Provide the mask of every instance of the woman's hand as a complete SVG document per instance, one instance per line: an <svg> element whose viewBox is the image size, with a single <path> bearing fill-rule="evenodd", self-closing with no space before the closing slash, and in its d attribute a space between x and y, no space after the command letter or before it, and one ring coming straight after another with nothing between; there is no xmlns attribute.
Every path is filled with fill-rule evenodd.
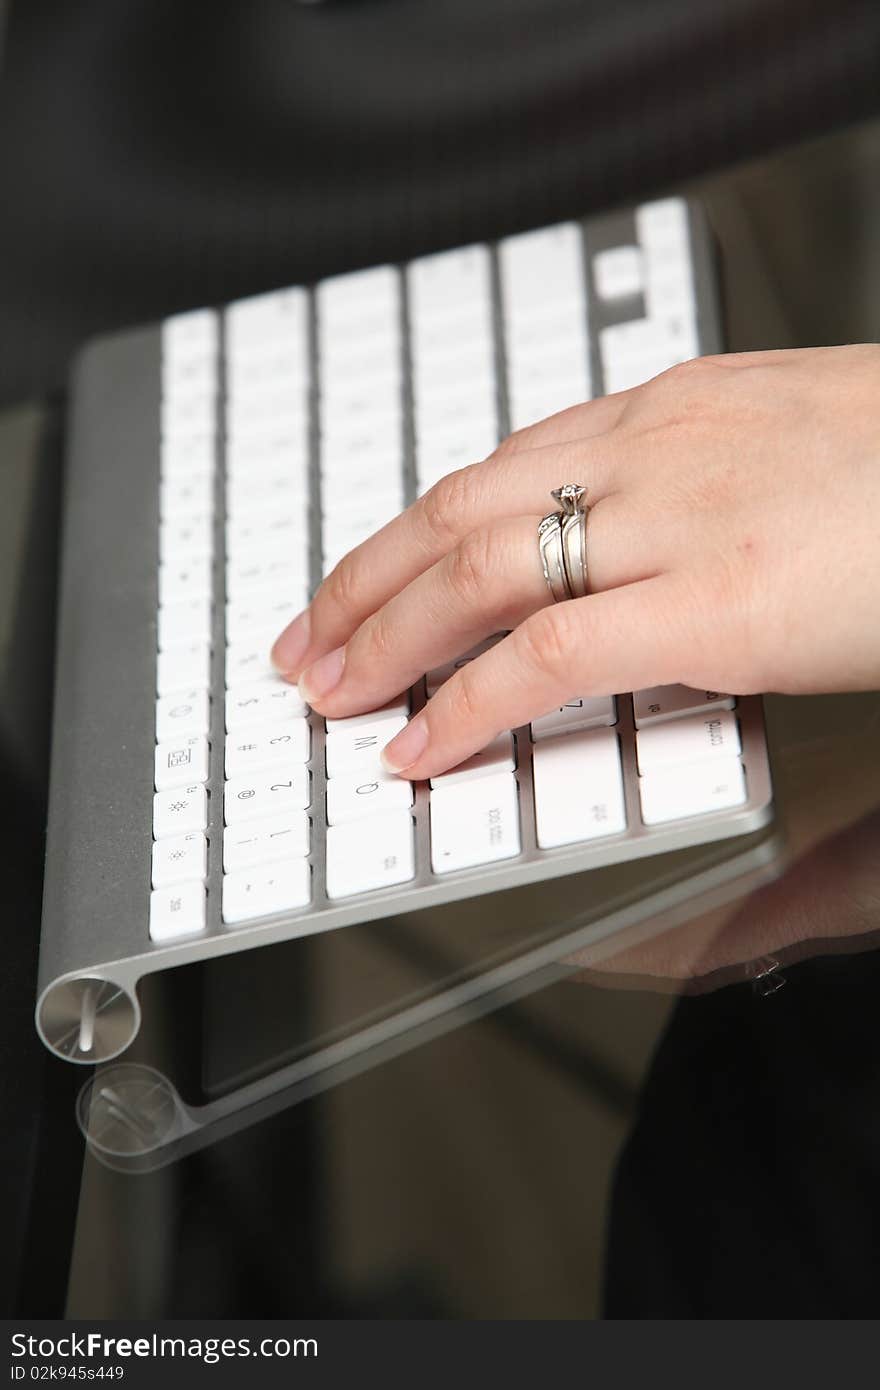
<svg viewBox="0 0 880 1390"><path fill-rule="evenodd" d="M455 673L384 752L387 766L416 780L438 774L485 746L500 731L526 723L577 696L597 696L673 682L741 694L759 691L810 692L874 687L880 683L880 347L871 345L703 358L675 368L631 391L579 405L510 437L487 460L448 476L388 526L344 558L272 649L275 664L319 712L339 718L381 706L429 670L455 658L492 633L510 629L508 637ZM586 598L553 605L542 572L537 543L537 521L553 507L549 490L567 481L586 485L591 506L586 536L591 593Z"/></svg>

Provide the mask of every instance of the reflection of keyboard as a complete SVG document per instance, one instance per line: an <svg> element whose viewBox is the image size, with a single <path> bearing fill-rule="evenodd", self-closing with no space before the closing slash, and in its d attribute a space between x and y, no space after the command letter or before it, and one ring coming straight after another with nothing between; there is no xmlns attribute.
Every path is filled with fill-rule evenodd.
<svg viewBox="0 0 880 1390"><path fill-rule="evenodd" d="M383 774L378 752L454 668L451 663L384 710L324 725L269 668L269 643L338 559L448 471L486 455L507 431L593 395L628 387L687 357L720 348L707 234L698 211L670 199L582 225L574 223L348 276L177 317L154 329L94 344L75 376L41 985L69 977L46 994L38 1016L45 1038L64 1053L89 1061L90 1029L68 1021L126 1010L137 976L166 965L745 832L769 817L770 787L759 701L676 688L570 701L425 787ZM321 527L329 495L336 497L332 535ZM84 984L92 973L121 987Z"/></svg>

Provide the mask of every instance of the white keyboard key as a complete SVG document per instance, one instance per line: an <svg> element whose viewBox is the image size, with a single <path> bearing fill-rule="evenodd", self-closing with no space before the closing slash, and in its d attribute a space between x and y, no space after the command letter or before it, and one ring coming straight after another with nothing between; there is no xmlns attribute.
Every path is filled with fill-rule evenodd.
<svg viewBox="0 0 880 1390"><path fill-rule="evenodd" d="M309 452L309 437L307 421L303 419L281 425L273 421L262 421L262 427L256 425L240 438L228 438L226 442L226 465L229 476L236 477L249 471L264 471L273 465L290 468L292 474L300 475L307 463Z"/></svg>
<svg viewBox="0 0 880 1390"><path fill-rule="evenodd" d="M560 708L532 721L531 733L534 743L559 734L612 725L616 722L616 702L613 696L603 697L575 697Z"/></svg>
<svg viewBox="0 0 880 1390"><path fill-rule="evenodd" d="M410 711L409 695L405 693L377 710L343 718L326 718L325 725L328 733L356 729L385 720L398 720L407 717Z"/></svg>
<svg viewBox="0 0 880 1390"><path fill-rule="evenodd" d="M249 591L247 597L226 603L226 637L230 644L245 640L253 640L254 635L273 629L276 635L300 612L305 608L309 600L309 589L304 585L282 591L273 588Z"/></svg>
<svg viewBox="0 0 880 1390"><path fill-rule="evenodd" d="M237 445L261 439L269 431L290 431L302 436L307 426L307 405L305 400L296 397L287 389L279 388L274 395L242 402L230 397L226 402L225 425L227 437Z"/></svg>
<svg viewBox="0 0 880 1390"><path fill-rule="evenodd" d="M163 522L160 527L159 540L160 563L172 565L210 558L213 552L213 521L208 514L181 522Z"/></svg>
<svg viewBox="0 0 880 1390"><path fill-rule="evenodd" d="M482 865L512 857L520 853L520 839L518 793L515 777L510 773L501 773L440 787L430 793L431 857L434 872L440 874Z"/></svg>
<svg viewBox="0 0 880 1390"><path fill-rule="evenodd" d="M412 817L408 811L392 811L364 820L328 827L326 846L326 890L329 899L336 900L357 894L391 887L412 880L415 874L414 831Z"/></svg>
<svg viewBox="0 0 880 1390"><path fill-rule="evenodd" d="M210 681L210 645L204 642L177 645L158 652L157 660L157 692L161 696L200 687L208 688Z"/></svg>
<svg viewBox="0 0 880 1390"><path fill-rule="evenodd" d="M160 470L162 479L177 479L198 475L213 475L216 463L216 437L212 431L197 435L178 436L168 439L162 439L160 447Z"/></svg>
<svg viewBox="0 0 880 1390"><path fill-rule="evenodd" d="M594 256L592 264L595 288L599 298L608 301L641 294L644 284L644 275L640 247L632 245L622 245L601 251Z"/></svg>
<svg viewBox="0 0 880 1390"><path fill-rule="evenodd" d="M190 737L183 739L156 744L154 766L154 784L157 791L206 782L209 774L209 747L206 737Z"/></svg>
<svg viewBox="0 0 880 1390"><path fill-rule="evenodd" d="M307 707L300 696L297 688L275 675L250 683L236 686L226 693L225 713L227 733L234 733L246 728L307 714Z"/></svg>
<svg viewBox="0 0 880 1390"><path fill-rule="evenodd" d="M400 278L395 267L388 265L380 265L366 270L356 271L330 277L321 282L317 290L318 308L321 318L328 322L345 324L362 317L365 311L384 310L396 304L400 289Z"/></svg>
<svg viewBox="0 0 880 1390"><path fill-rule="evenodd" d="M563 735L537 743L533 756L533 767L537 841L540 848L550 848L620 833L627 828L618 739L612 731L597 730Z"/></svg>
<svg viewBox="0 0 880 1390"><path fill-rule="evenodd" d="M444 774L431 778L430 785L434 789L455 784L496 773L513 772L515 768L514 740L511 732L501 732L487 747Z"/></svg>
<svg viewBox="0 0 880 1390"><path fill-rule="evenodd" d="M354 773L377 775L383 771L379 756L381 751L406 725L407 719L399 716L392 719L378 718L372 722L368 721L354 728L335 729L328 731L326 739L326 765L328 778Z"/></svg>
<svg viewBox="0 0 880 1390"><path fill-rule="evenodd" d="M172 400L195 394L216 394L218 385L217 359L215 353L196 348L183 355L163 356L161 363L161 395L163 400Z"/></svg>
<svg viewBox="0 0 880 1390"><path fill-rule="evenodd" d="M310 773L303 765L283 764L272 770L230 779L224 788L224 815L226 825L234 825L283 812L308 809L310 801Z"/></svg>
<svg viewBox="0 0 880 1390"><path fill-rule="evenodd" d="M488 248L481 243L413 260L408 267L408 280L413 327L418 347L418 326L422 320L456 313L462 305L483 305L488 313L491 300L491 263Z"/></svg>
<svg viewBox="0 0 880 1390"><path fill-rule="evenodd" d="M210 722L208 690L203 687L159 697L156 703L156 738L158 742L208 734Z"/></svg>
<svg viewBox="0 0 880 1390"><path fill-rule="evenodd" d="M153 834L156 839L193 832L204 831L207 827L207 793L204 785L189 784L185 787L156 792L153 801Z"/></svg>
<svg viewBox="0 0 880 1390"><path fill-rule="evenodd" d="M159 601L161 605L203 598L210 598L213 592L213 578L212 563L210 555L171 564L160 564L158 574Z"/></svg>
<svg viewBox="0 0 880 1390"><path fill-rule="evenodd" d="M346 775L333 778L327 781L327 821L330 826L362 819L378 813L406 809L413 805L413 795L412 784L392 774L381 773L365 778L362 774Z"/></svg>
<svg viewBox="0 0 880 1390"><path fill-rule="evenodd" d="M182 312L169 317L162 323L162 354L172 357L185 351L216 352L218 341L218 324L217 315L207 308Z"/></svg>
<svg viewBox="0 0 880 1390"><path fill-rule="evenodd" d="M222 912L224 924L235 925L257 918L294 910L308 906L311 900L311 870L307 859L299 857L224 875L222 894Z"/></svg>
<svg viewBox="0 0 880 1390"><path fill-rule="evenodd" d="M633 692L633 708L636 727L640 728L666 719L704 712L709 709L721 708L731 710L735 707L735 698L725 693L710 691L698 691L682 685L661 686Z"/></svg>
<svg viewBox="0 0 880 1390"><path fill-rule="evenodd" d="M228 645L225 656L225 683L228 690L240 685L261 679L277 677L277 673L270 659L271 645L279 634L280 628L269 628L255 639L239 641Z"/></svg>
<svg viewBox="0 0 880 1390"><path fill-rule="evenodd" d="M292 392L304 392L308 387L308 359L305 339L282 337L239 353L228 354L226 366L228 394L243 399L251 393L258 393L268 385L274 390L283 381Z"/></svg>
<svg viewBox="0 0 880 1390"><path fill-rule="evenodd" d="M675 365L667 354L656 359L642 358L608 362L603 368L604 393L609 395L633 389L651 380Z"/></svg>
<svg viewBox="0 0 880 1390"><path fill-rule="evenodd" d="M228 520L226 526L226 544L227 556L232 563L242 560L255 553L275 554L286 549L289 553L308 552L308 522L306 510L298 506L281 509L269 506L263 513L254 511L236 520Z"/></svg>
<svg viewBox="0 0 880 1390"><path fill-rule="evenodd" d="M308 500L307 484L298 474L286 468L280 470L274 463L271 468L245 477L230 475L227 481L226 503L228 514L233 520L269 506L287 507L295 506L304 511Z"/></svg>
<svg viewBox="0 0 880 1390"><path fill-rule="evenodd" d="M162 480L160 486L160 515L162 520L181 521L187 518L213 515L215 484L213 474L201 473L182 476L173 475Z"/></svg>
<svg viewBox="0 0 880 1390"><path fill-rule="evenodd" d="M610 372L629 368L635 372L644 370L646 374L655 375L671 366L697 356L699 346L695 323L688 317L662 319L643 318L611 325L600 330L599 339L600 353L606 380Z"/></svg>
<svg viewBox="0 0 880 1390"><path fill-rule="evenodd" d="M154 842L152 849L152 888L158 889L189 881L204 881L207 876L207 839L202 832L194 832L186 835L168 838Z"/></svg>
<svg viewBox="0 0 880 1390"><path fill-rule="evenodd" d="M583 241L580 227L576 223L568 222L509 237L500 243L499 254L503 299L506 317L519 316L534 305L544 310L547 304L558 301L567 302L573 294L583 295Z"/></svg>
<svg viewBox="0 0 880 1390"><path fill-rule="evenodd" d="M737 719L731 711L722 709L701 715L679 718L655 724L639 730L636 735L636 749L640 775L646 775L660 768L710 760L729 758L741 753L741 743Z"/></svg>
<svg viewBox="0 0 880 1390"><path fill-rule="evenodd" d="M276 586L286 590L292 587L307 585L309 577L309 555L299 550L288 554L281 550L273 554L265 554L261 557L254 552L244 558L228 562L226 580L227 595L232 602L239 597L244 598L252 591Z"/></svg>
<svg viewBox="0 0 880 1390"><path fill-rule="evenodd" d="M251 868L258 865L285 859L307 857L310 849L310 821L306 811L294 811L224 828L223 836L223 870L228 873Z"/></svg>
<svg viewBox="0 0 880 1390"><path fill-rule="evenodd" d="M210 644L212 627L211 604L210 599L198 599L159 607L158 616L158 646L161 652L177 645Z"/></svg>
<svg viewBox="0 0 880 1390"><path fill-rule="evenodd" d="M305 340L308 311L308 296L304 289L295 287L278 291L272 291L233 302L226 308L225 321L228 354L238 360L252 352L263 353L278 342L293 344Z"/></svg>
<svg viewBox="0 0 880 1390"><path fill-rule="evenodd" d="M160 427L163 440L196 435L209 435L216 426L216 398L214 389L193 391L185 394L177 393L170 398L163 397L160 408Z"/></svg>
<svg viewBox="0 0 880 1390"><path fill-rule="evenodd" d="M204 884L201 880L153 890L150 899L150 939L157 944L162 944L203 932L206 927L206 897Z"/></svg>
<svg viewBox="0 0 880 1390"><path fill-rule="evenodd" d="M289 717L277 722L251 727L227 737L225 748L225 776L229 778L292 763L305 764L310 756L311 731L306 717Z"/></svg>
<svg viewBox="0 0 880 1390"><path fill-rule="evenodd" d="M426 673L426 686L429 697L434 695L440 687L458 670L489 650L501 639L505 634L496 634L482 642L460 657Z"/></svg>
<svg viewBox="0 0 880 1390"><path fill-rule="evenodd" d="M730 809L748 800L743 766L737 758L724 758L718 760L666 768L639 779L642 817L646 825L655 825L676 820Z"/></svg>

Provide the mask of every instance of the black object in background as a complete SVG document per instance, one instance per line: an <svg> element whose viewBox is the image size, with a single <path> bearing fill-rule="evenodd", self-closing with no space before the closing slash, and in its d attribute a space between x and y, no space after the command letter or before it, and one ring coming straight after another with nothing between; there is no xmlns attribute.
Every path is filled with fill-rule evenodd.
<svg viewBox="0 0 880 1390"><path fill-rule="evenodd" d="M880 9L875 0L616 0L381 0L304 6L280 0L13 0L0 93L0 400L19 399L62 381L74 346L96 331L145 320L179 309L604 208L871 113L880 104Z"/></svg>

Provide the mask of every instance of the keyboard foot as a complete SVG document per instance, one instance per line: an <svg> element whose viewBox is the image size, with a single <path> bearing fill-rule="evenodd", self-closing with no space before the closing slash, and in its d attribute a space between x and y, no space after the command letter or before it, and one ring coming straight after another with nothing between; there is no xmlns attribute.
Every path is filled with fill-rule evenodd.
<svg viewBox="0 0 880 1390"><path fill-rule="evenodd" d="M57 980L43 992L37 1006L36 1020L39 1033L50 1050L64 1060L90 1065L109 1061L126 1050L137 1034L140 1024L140 1011L136 999L119 985L99 977L82 976Z"/></svg>

